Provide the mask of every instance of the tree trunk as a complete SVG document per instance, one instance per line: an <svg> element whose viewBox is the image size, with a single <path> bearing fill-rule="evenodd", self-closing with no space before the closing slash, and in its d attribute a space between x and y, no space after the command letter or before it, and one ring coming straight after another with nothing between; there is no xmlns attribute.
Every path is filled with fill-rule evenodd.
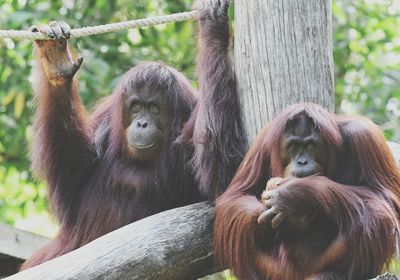
<svg viewBox="0 0 400 280"><path fill-rule="evenodd" d="M14 275L6 279L36 280L47 279L115 279L165 280L169 279L180 280L195 279L213 272L212 237L213 232L214 208L208 203L200 203L174 209L160 213L138 221L107 234L76 250L47 262Z"/></svg>
<svg viewBox="0 0 400 280"><path fill-rule="evenodd" d="M241 101L249 140L250 144L262 127L284 108L293 103L306 102L312 102L317 103L330 110L334 109L334 85L332 39L331 0L248 0L235 2L235 65L239 94Z"/></svg>

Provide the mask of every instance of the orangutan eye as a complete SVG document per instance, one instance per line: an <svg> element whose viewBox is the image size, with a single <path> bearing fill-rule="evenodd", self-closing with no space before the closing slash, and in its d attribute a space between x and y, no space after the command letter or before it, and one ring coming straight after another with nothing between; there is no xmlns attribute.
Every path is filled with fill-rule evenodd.
<svg viewBox="0 0 400 280"><path fill-rule="evenodd" d="M158 114L160 111L159 107L157 105L153 104L151 105L150 105L149 109L151 113L156 114Z"/></svg>
<svg viewBox="0 0 400 280"><path fill-rule="evenodd" d="M132 101L131 108L132 113L136 113L141 112L139 111L143 108L142 107L138 102L134 101L133 103Z"/></svg>

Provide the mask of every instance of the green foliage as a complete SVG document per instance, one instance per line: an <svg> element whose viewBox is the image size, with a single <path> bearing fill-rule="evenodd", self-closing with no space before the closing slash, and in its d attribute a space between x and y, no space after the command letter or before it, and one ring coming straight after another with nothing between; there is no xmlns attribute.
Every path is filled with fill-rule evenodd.
<svg viewBox="0 0 400 280"><path fill-rule="evenodd" d="M400 141L400 28L400 1L386 0L371 0L365 1L337 0L333 2L334 26L334 51L336 86L336 104L339 111L352 114L360 114L368 116L383 128L389 140Z"/></svg>

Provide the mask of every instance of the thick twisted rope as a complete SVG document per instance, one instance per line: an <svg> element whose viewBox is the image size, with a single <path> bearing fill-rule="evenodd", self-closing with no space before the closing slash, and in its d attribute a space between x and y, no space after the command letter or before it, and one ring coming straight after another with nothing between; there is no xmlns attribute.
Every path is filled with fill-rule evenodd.
<svg viewBox="0 0 400 280"><path fill-rule="evenodd" d="M102 25L89 27L85 27L71 30L71 37L75 38L118 31L120 30L151 26L161 24L172 22L178 22L197 18L197 11L191 11L189 12L185 12L162 16L158 16L135 20ZM15 30L0 30L0 39L5 38L18 39L41 40L47 40L51 39L45 34L38 32Z"/></svg>

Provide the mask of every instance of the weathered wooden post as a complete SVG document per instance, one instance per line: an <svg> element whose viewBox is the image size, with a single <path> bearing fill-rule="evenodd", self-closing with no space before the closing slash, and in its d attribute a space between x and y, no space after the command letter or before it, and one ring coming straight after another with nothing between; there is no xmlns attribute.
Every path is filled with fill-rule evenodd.
<svg viewBox="0 0 400 280"><path fill-rule="evenodd" d="M258 131L281 110L291 104L302 102L312 102L317 103L330 110L334 110L334 84L332 40L331 0L248 0L235 2L235 65L238 89L242 104L249 141L251 143Z"/></svg>

